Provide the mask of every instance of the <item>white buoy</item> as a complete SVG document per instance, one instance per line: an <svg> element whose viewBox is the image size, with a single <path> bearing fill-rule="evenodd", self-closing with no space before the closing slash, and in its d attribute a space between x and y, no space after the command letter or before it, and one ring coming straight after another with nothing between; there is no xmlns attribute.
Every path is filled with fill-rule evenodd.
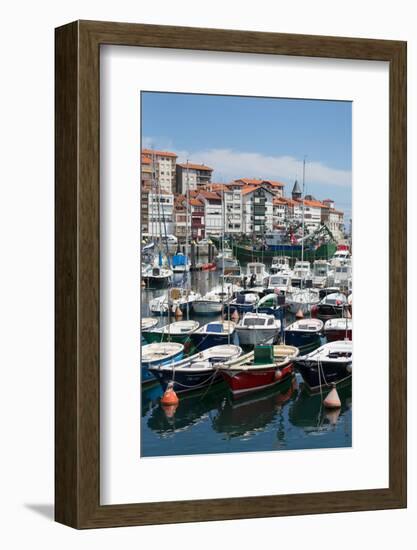
<svg viewBox="0 0 417 550"><path fill-rule="evenodd" d="M333 382L332 387L332 389L323 401L323 405L327 408L334 409L340 408L341 406L341 402L338 393L336 389L336 386Z"/></svg>

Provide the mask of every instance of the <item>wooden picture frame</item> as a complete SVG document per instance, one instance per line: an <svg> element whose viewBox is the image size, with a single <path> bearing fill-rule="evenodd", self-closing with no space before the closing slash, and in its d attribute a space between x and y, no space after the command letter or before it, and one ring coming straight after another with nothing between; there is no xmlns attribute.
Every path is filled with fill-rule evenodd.
<svg viewBox="0 0 417 550"><path fill-rule="evenodd" d="M253 32L89 21L77 21L56 29L56 334L56 393L55 410L56 488L55 521L77 528L91 528L234 519L400 508L406 507L406 42ZM100 45L119 45L330 58L384 61L389 62L389 125L389 238L390 242L389 275L389 323L389 487L384 489L358 490L320 493L115 505L100 505L99 490L100 403L99 304L99 172L99 67Z"/></svg>

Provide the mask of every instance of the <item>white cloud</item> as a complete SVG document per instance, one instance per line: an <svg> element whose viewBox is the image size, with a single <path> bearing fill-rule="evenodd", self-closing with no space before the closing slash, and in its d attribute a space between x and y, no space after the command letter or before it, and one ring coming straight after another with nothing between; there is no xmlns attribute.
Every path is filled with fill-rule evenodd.
<svg viewBox="0 0 417 550"><path fill-rule="evenodd" d="M212 149L192 151L178 150L170 139L162 138L143 137L143 147L150 147L177 152L179 162L184 162L188 159L192 162L205 164L214 168L213 181L230 181L242 177L272 179L279 180L285 183L292 183L296 178L301 179L302 175L302 160L289 156L270 156L257 153L235 151L231 149ZM330 185L342 188L351 187L351 171L334 169L318 161L310 161L307 157L306 166L306 181L310 184Z"/></svg>
<svg viewBox="0 0 417 550"><path fill-rule="evenodd" d="M215 169L214 180L219 179L227 181L242 177L248 177L281 180L285 182L293 182L295 178L301 179L302 171L302 160L287 156L268 156L257 153L240 152L228 149L211 149L211 150L192 152L177 152L182 162L188 158L194 162L207 164ZM320 162L315 161L309 162L307 158L306 167L306 180L311 183L331 185L341 187L347 187L351 185L351 172L331 168Z"/></svg>

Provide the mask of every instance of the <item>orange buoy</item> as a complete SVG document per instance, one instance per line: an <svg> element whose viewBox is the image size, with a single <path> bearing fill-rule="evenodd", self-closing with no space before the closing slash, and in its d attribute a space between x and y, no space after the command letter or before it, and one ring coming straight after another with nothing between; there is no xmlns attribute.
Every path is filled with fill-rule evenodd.
<svg viewBox="0 0 417 550"><path fill-rule="evenodd" d="M175 311L175 318L178 319L182 318L183 316L183 314L179 306L178 305Z"/></svg>
<svg viewBox="0 0 417 550"><path fill-rule="evenodd" d="M239 314L236 308L232 313L231 318L233 321L237 321L239 318Z"/></svg>
<svg viewBox="0 0 417 550"><path fill-rule="evenodd" d="M338 394L336 388L336 386L333 382L332 387L332 389L323 401L324 407L332 409L336 409L341 407L341 402Z"/></svg>
<svg viewBox="0 0 417 550"><path fill-rule="evenodd" d="M300 307L296 314L296 318L299 319L305 318L304 317L304 315L301 307Z"/></svg>
<svg viewBox="0 0 417 550"><path fill-rule="evenodd" d="M173 388L174 387L174 383L170 381L165 391L163 396L161 398L161 403L162 405L171 406L178 405L179 401L179 399Z"/></svg>

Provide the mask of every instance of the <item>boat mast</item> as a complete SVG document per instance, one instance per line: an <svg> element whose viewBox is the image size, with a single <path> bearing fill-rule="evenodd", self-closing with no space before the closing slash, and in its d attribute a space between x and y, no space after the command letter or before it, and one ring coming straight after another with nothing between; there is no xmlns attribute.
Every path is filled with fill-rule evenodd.
<svg viewBox="0 0 417 550"><path fill-rule="evenodd" d="M224 199L225 201L224 192L224 187L222 190L222 240L221 238L222 254L222 300L224 296L224 250L225 228L225 206Z"/></svg>
<svg viewBox="0 0 417 550"><path fill-rule="evenodd" d="M305 203L304 205L305 197L305 158L304 156L303 163L303 169L302 190L302 242L301 261L305 260L304 259L304 242L305 230L304 226L305 222Z"/></svg>
<svg viewBox="0 0 417 550"><path fill-rule="evenodd" d="M188 277L189 277L186 267L188 264L189 258L188 260L189 248L189 162L187 158L186 186L186 233L185 260L186 264L185 269L185 274L187 278L187 290L189 290L189 281ZM187 313L187 320L189 320L189 292L186 297L187 301L187 305L186 309Z"/></svg>
<svg viewBox="0 0 417 550"><path fill-rule="evenodd" d="M304 259L304 249L305 227L305 157L304 155L303 162L303 169L302 190L302 239L301 260L303 263ZM301 275L300 282L300 287L302 290L303 286L303 279Z"/></svg>

